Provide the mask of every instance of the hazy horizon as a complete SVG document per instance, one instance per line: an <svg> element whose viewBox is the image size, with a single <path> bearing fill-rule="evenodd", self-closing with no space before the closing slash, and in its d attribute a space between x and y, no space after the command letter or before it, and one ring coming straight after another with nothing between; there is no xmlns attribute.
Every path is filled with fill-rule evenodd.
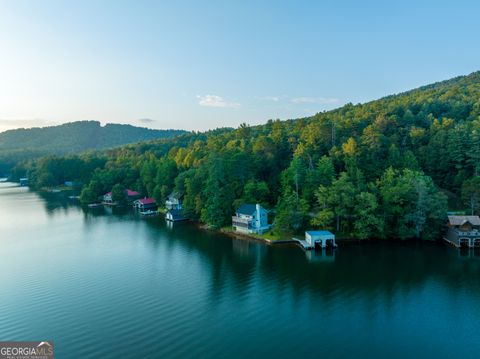
<svg viewBox="0 0 480 359"><path fill-rule="evenodd" d="M351 103L362 103L478 70L480 51L474 44L480 26L475 18L480 6L466 1L406 1L397 5L374 0L359 4L352 1L329 3L284 1L280 4L273 1L231 3L196 3L189 0L174 4L145 1L119 3L114 1L71 3L59 1L7 1L0 2L0 39L2 43L0 62L0 132L15 128L42 127L77 121L94 120L103 123L120 123L157 129L207 130L219 127L235 127L244 122L252 125L264 123L269 119L285 119L303 117Z"/></svg>

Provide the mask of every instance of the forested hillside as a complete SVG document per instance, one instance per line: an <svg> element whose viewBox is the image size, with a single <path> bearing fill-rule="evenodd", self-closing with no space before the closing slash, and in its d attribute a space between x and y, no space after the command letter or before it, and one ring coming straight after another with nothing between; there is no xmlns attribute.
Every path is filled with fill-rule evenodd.
<svg viewBox="0 0 480 359"><path fill-rule="evenodd" d="M178 130L155 130L128 125L108 124L103 127L96 121L79 121L56 126L37 128L11 130L0 133L0 176L5 174L19 161L52 154L61 155L71 153L77 153L91 149L105 149L130 143L161 138L169 138L186 132Z"/></svg>
<svg viewBox="0 0 480 359"><path fill-rule="evenodd" d="M221 130L200 134L188 134L175 139L127 146L98 155L46 158L31 164L17 167L17 173L27 171L33 185L38 187L60 183L64 180L81 180L86 184L81 195L84 202L94 201L116 184L136 189L161 201L173 190L183 193L186 214L215 228L228 225L235 208L243 202L260 202L273 211L275 233L287 235L309 228L330 228L344 236L358 238L437 238L444 221L450 198L450 209L462 209L479 213L480 190L480 73L478 72L364 104L349 104L333 111L319 113L312 117L286 121L269 121L265 125L252 127L244 125L233 131Z"/></svg>

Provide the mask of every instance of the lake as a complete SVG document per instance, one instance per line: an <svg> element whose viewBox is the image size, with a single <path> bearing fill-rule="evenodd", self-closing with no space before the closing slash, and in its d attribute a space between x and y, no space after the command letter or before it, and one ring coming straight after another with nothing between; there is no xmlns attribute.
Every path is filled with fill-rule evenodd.
<svg viewBox="0 0 480 359"><path fill-rule="evenodd" d="M333 253L307 253L293 245L268 246L261 243L239 240L201 230L188 223L168 226L162 218L138 218L130 210L83 209L61 194L37 194L11 183L0 183L0 340L54 340L57 358L352 358L477 358L480 354L480 256L473 252L461 252L442 244L374 244L341 246Z"/></svg>

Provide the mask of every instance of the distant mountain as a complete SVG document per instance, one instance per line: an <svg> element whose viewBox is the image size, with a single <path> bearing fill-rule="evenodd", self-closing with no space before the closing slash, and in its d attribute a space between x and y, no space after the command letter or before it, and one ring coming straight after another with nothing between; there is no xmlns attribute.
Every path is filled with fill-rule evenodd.
<svg viewBox="0 0 480 359"><path fill-rule="evenodd" d="M126 144L149 140L169 138L186 133L182 130L156 130L120 124L108 124L102 127L99 121L78 121L50 127L10 130L0 134L0 176L6 172L19 161L47 155L61 155L80 152L93 149L98 150L111 148Z"/></svg>

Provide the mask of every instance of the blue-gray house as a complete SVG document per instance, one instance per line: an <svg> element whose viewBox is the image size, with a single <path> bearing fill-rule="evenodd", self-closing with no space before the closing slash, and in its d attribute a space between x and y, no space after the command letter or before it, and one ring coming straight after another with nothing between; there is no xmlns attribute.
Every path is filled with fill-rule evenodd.
<svg viewBox="0 0 480 359"><path fill-rule="evenodd" d="M268 211L259 204L242 204L236 211L235 216L232 217L232 225L235 231L245 233L263 233L272 227L268 223Z"/></svg>

